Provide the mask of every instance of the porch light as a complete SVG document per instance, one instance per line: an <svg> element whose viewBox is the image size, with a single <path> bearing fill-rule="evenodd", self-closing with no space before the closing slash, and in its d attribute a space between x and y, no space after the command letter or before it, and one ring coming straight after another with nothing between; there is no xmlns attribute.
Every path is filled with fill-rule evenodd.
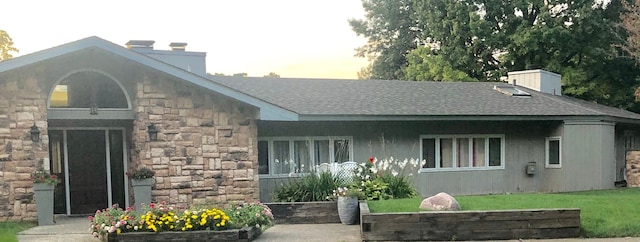
<svg viewBox="0 0 640 242"><path fill-rule="evenodd" d="M148 127L148 132L150 141L157 141L157 133L160 131L156 128L155 124L150 124Z"/></svg>
<svg viewBox="0 0 640 242"><path fill-rule="evenodd" d="M33 142L36 143L40 141L40 132L38 128L35 124L30 128L30 137Z"/></svg>

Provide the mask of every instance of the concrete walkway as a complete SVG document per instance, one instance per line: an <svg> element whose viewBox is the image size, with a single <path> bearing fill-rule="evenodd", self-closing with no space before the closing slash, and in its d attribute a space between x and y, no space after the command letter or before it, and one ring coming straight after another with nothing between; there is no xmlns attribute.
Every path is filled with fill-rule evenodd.
<svg viewBox="0 0 640 242"><path fill-rule="evenodd" d="M56 225L38 226L18 233L18 242L65 242L69 241L80 242L100 242L102 241L90 235L89 228L89 220L85 217L67 217L61 216L56 218Z"/></svg>
<svg viewBox="0 0 640 242"><path fill-rule="evenodd" d="M255 240L256 242L297 241L320 242L352 242L361 241L359 231L359 225L325 224L282 224L273 226L266 231ZM91 236L89 230L89 221L84 217L58 217L56 225L35 227L18 233L18 242L64 242L68 241L81 242L100 242L100 240ZM534 241L539 242L575 242L579 241L594 242L612 242L616 241L629 242L640 242L640 238L617 238L589 239L578 238L574 239L538 240L510 240L506 242Z"/></svg>

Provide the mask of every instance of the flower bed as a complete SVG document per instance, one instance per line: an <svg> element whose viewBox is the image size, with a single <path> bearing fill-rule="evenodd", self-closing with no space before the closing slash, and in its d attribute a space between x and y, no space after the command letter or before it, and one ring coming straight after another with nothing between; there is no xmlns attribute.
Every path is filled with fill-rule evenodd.
<svg viewBox="0 0 640 242"><path fill-rule="evenodd" d="M207 241L250 241L261 233L265 229L273 223L273 215L268 207L259 203L248 203L232 206L226 209L220 209L209 206L199 206L188 209L181 209L163 203L151 204L142 208L139 212L130 207L124 210L115 205L110 208L96 211L95 215L90 217L92 234L96 237L101 238L107 237L109 241L174 241L177 237L181 241L202 241L205 237Z"/></svg>
<svg viewBox="0 0 640 242"><path fill-rule="evenodd" d="M360 202L361 235L364 241L421 241L444 240L495 240L518 239L545 239L579 237L580 233L580 209L537 209L515 210L481 211L456 211L401 213L371 213L366 202Z"/></svg>

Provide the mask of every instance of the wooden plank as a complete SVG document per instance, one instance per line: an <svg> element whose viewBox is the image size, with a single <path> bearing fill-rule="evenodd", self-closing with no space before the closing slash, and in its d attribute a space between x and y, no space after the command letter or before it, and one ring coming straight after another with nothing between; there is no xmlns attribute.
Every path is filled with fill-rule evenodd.
<svg viewBox="0 0 640 242"><path fill-rule="evenodd" d="M532 238L559 238L578 237L580 233L580 209L545 209L523 210L491 211L469 211L404 213L367 214L368 208L361 216L361 235L364 241L388 240L481 240Z"/></svg>
<svg viewBox="0 0 640 242"><path fill-rule="evenodd" d="M523 220L536 218L539 219L568 218L580 217L580 209L560 209L556 210L548 209L537 209L535 210L508 210L500 211L502 210L480 211L451 211L429 212L419 212L421 221L433 220L444 221L458 221L462 220L471 221L481 221L494 220L498 221L503 220Z"/></svg>
<svg viewBox="0 0 640 242"><path fill-rule="evenodd" d="M333 202L303 202L301 203L266 203L266 205L270 207L276 223L287 224L302 224L325 223L340 223L339 217L337 211L337 203Z"/></svg>

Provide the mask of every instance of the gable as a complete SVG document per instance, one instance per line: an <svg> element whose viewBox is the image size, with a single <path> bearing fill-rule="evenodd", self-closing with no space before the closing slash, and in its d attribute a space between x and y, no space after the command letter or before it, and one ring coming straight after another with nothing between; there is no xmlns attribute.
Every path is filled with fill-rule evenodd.
<svg viewBox="0 0 640 242"><path fill-rule="evenodd" d="M97 49L114 55L119 56L180 80L182 80L200 87L256 107L260 109L259 118L262 120L297 120L297 114L254 97L214 82L182 69L147 56L127 49L100 38L94 36L44 50L12 59L0 62L0 74L23 68L29 68L33 65L44 61L51 60L82 50Z"/></svg>

